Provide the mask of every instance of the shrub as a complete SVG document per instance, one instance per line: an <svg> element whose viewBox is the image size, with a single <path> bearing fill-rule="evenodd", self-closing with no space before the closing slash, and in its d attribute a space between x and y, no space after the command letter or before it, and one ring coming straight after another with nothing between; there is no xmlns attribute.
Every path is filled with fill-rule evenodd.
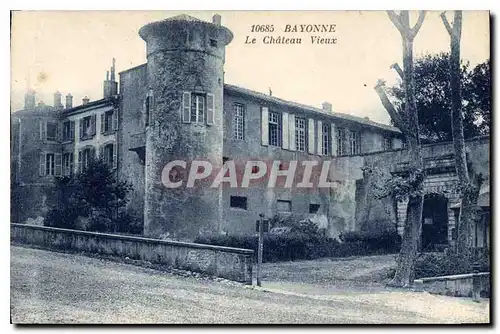
<svg viewBox="0 0 500 334"><path fill-rule="evenodd" d="M477 259L478 268L479 272L490 271L490 263L488 255L477 258L471 254L465 255L458 255L454 252L446 252L444 253L426 253L417 258L415 270L415 277L419 278L426 277L431 277L451 275L471 273L474 272L474 263Z"/></svg>
<svg viewBox="0 0 500 334"><path fill-rule="evenodd" d="M355 243L362 244L365 248L368 253L395 253L399 251L401 246L401 236L395 231L387 231L383 230L383 231L371 233L354 231L350 232L346 232L340 235L340 239L345 243Z"/></svg>

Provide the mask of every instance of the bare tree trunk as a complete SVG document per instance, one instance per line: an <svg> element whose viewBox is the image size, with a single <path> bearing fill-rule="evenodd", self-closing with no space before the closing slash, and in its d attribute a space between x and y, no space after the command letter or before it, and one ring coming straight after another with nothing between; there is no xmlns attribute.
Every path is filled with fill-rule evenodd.
<svg viewBox="0 0 500 334"><path fill-rule="evenodd" d="M380 80L375 88L383 104L389 113L395 124L403 133L408 143L409 170L408 181L412 186L407 209L407 214L400 253L398 259L398 264L394 278L388 285L402 287L412 286L415 276L415 264L420 236L423 204L423 162L420 147L419 124L414 92L413 45L413 41L421 26L425 17L425 12L421 11L416 25L412 28L410 27L408 11L402 11L399 15L392 11L388 11L389 17L402 36L403 52L403 72L396 63L392 67L402 76L405 92L405 108L404 112L399 112L393 107L381 87Z"/></svg>
<svg viewBox="0 0 500 334"><path fill-rule="evenodd" d="M450 44L451 48L450 59L450 75L452 132L454 145L456 170L459 182L459 190L462 199L459 220L457 223L457 235L456 248L458 253L467 254L474 247L473 236L474 227L478 213L477 201L481 182L481 178L476 178L477 182L473 184L470 179L467 165L462 114L460 57L460 48L462 21L462 11L455 11L453 25L449 24L444 12L441 14L441 18L450 36Z"/></svg>

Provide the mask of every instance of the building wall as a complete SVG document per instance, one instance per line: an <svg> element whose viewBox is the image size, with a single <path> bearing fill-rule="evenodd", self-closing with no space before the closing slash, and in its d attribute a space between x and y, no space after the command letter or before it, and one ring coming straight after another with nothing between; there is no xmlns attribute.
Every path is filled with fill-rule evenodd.
<svg viewBox="0 0 500 334"><path fill-rule="evenodd" d="M147 88L146 66L142 65L121 73L120 74L120 95L121 93L119 128L119 137L118 174L121 179L130 182L133 188L127 208L128 213L132 215L141 222L144 218L144 183L145 185L144 163L138 153L130 150L141 146L145 146L145 129L143 103L146 96Z"/></svg>

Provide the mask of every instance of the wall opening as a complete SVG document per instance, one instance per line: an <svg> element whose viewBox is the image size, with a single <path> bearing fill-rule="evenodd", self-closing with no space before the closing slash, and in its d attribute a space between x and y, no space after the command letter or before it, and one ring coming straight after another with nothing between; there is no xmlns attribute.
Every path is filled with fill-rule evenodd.
<svg viewBox="0 0 500 334"><path fill-rule="evenodd" d="M442 246L448 244L448 200L445 196L438 194L429 194L424 196L424 200L422 218L422 223L421 246L422 251L431 251L438 250Z"/></svg>

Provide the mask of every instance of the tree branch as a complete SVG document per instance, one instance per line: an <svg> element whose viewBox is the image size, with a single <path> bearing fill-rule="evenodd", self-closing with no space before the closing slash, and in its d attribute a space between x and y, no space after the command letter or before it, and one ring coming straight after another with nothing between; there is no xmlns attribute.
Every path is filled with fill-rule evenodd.
<svg viewBox="0 0 500 334"><path fill-rule="evenodd" d="M384 81L379 79L374 87L374 88L378 95L380 99L382 104L389 114L395 125L405 134L407 130L405 125L401 118L401 116L394 107L388 98L383 88L385 85Z"/></svg>
<svg viewBox="0 0 500 334"><path fill-rule="evenodd" d="M390 19L395 26L399 31L401 34L405 34L406 33L406 29L401 22L400 17L399 15L395 13L396 12L392 10L388 10L386 11Z"/></svg>
<svg viewBox="0 0 500 334"><path fill-rule="evenodd" d="M456 10L454 13L453 29L453 33L452 38L453 36L456 38L460 38L461 34L462 24L462 11Z"/></svg>
<svg viewBox="0 0 500 334"><path fill-rule="evenodd" d="M402 81L403 79L404 81L404 74L401 68L398 63L395 63L391 65L390 68L395 70L399 75Z"/></svg>
<svg viewBox="0 0 500 334"><path fill-rule="evenodd" d="M446 17L446 12L442 12L440 15L441 18L446 29L450 36L452 36L452 29Z"/></svg>
<svg viewBox="0 0 500 334"><path fill-rule="evenodd" d="M410 34L411 39L414 39L415 35L416 36L422 25L426 15L426 12L422 10L423 11L419 11L419 16L417 22L413 28L411 29Z"/></svg>

